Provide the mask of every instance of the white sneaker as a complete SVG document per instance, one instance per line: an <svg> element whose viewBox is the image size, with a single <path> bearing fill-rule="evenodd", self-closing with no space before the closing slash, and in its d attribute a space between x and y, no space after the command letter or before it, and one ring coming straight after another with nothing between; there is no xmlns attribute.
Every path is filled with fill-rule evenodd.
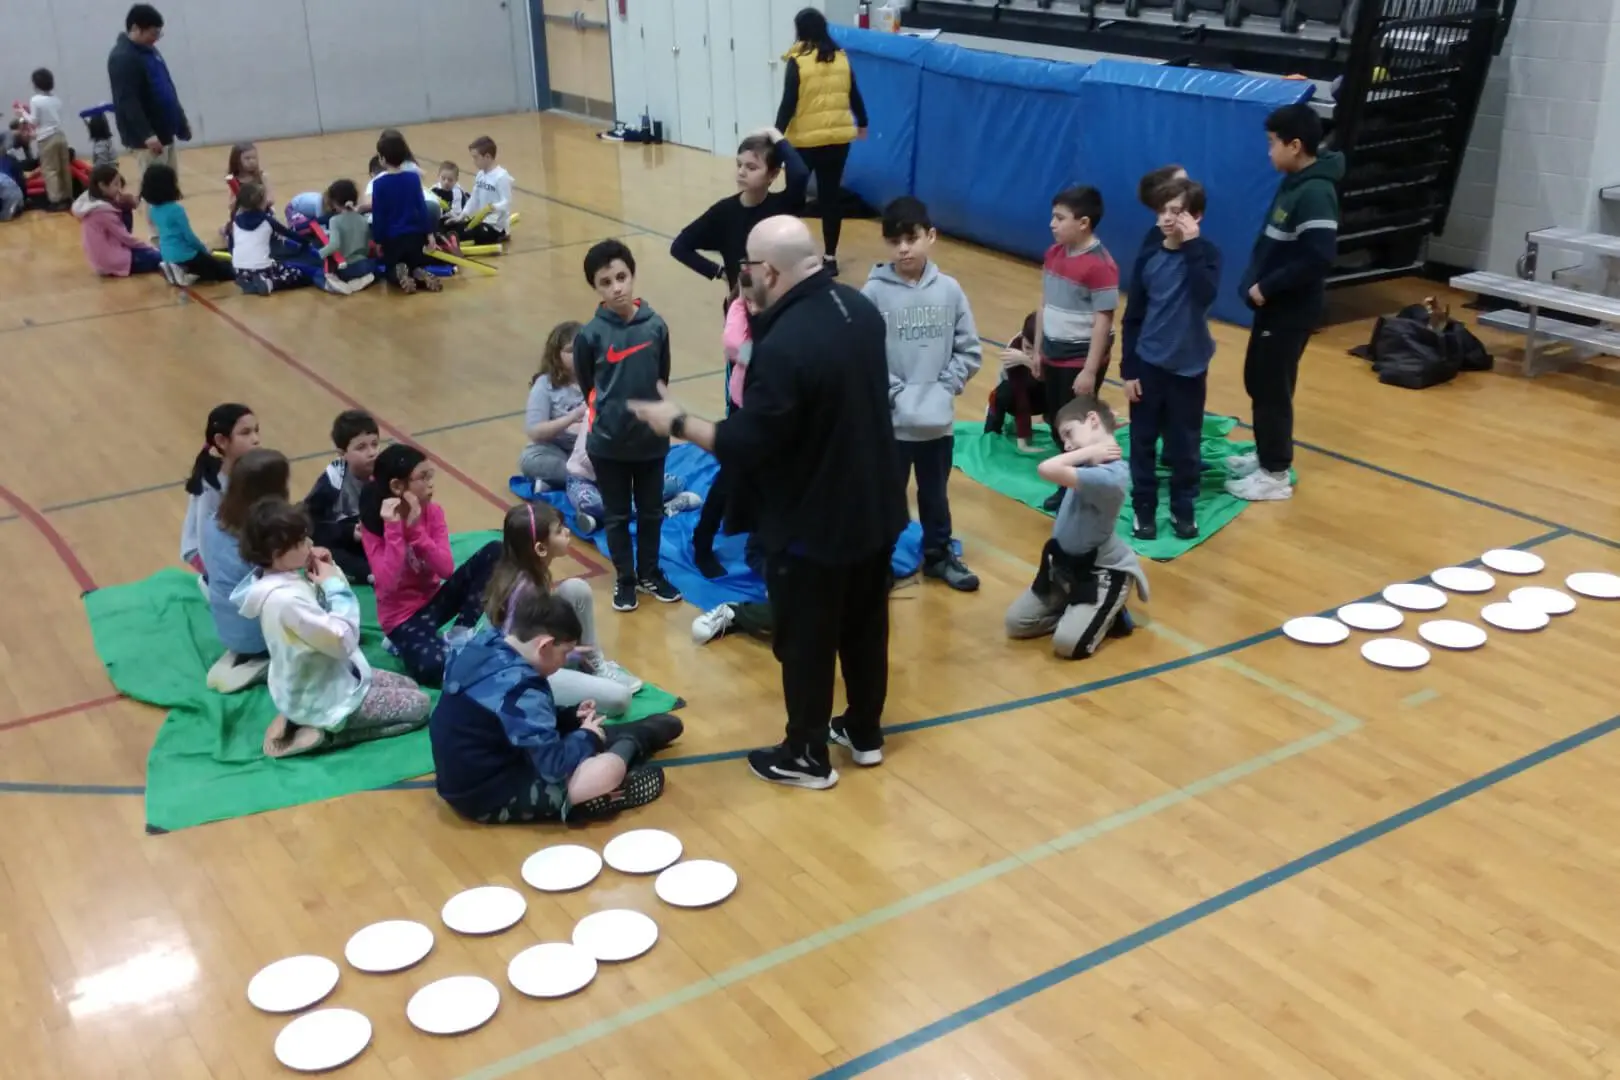
<svg viewBox="0 0 1620 1080"><path fill-rule="evenodd" d="M1250 452L1241 454L1232 455L1225 458L1224 465L1233 478L1241 478L1249 476L1258 471L1260 467L1257 453Z"/></svg>
<svg viewBox="0 0 1620 1080"><path fill-rule="evenodd" d="M1278 501L1290 499L1294 490L1287 473L1274 473L1264 470L1258 470L1248 475L1227 481L1225 488L1228 493L1246 501Z"/></svg>
<svg viewBox="0 0 1620 1080"><path fill-rule="evenodd" d="M664 517L672 517L681 513L701 509L704 499L696 493L689 491L684 491L679 493L664 504Z"/></svg>
<svg viewBox="0 0 1620 1080"><path fill-rule="evenodd" d="M595 660L590 666L590 673L623 686L633 695L643 687L644 682L629 672L616 662L602 657L598 653Z"/></svg>
<svg viewBox="0 0 1620 1080"><path fill-rule="evenodd" d="M735 608L728 604L723 604L696 617L692 625L692 636L694 643L700 645L705 644L724 634L736 618Z"/></svg>
<svg viewBox="0 0 1620 1080"><path fill-rule="evenodd" d="M210 690L223 694L232 694L264 681L268 676L269 658L241 661L234 652L226 651L207 673L206 684Z"/></svg>

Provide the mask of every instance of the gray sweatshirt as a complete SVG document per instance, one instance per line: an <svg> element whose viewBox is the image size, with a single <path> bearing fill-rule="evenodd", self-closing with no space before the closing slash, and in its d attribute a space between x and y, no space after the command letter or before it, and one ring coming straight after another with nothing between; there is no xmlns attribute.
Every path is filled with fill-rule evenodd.
<svg viewBox="0 0 1620 1080"><path fill-rule="evenodd" d="M1148 583L1138 556L1117 533L1119 516L1131 484L1129 465L1124 459L1105 464L1076 468L1079 486L1066 489L1053 525L1053 537L1065 553L1077 556L1095 552L1097 569L1122 571L1131 575L1141 600L1149 600Z"/></svg>
<svg viewBox="0 0 1620 1080"><path fill-rule="evenodd" d="M917 283L908 282L889 264L875 265L862 292L883 314L887 328L886 348L892 418L896 437L902 441L929 441L951 435L955 419L954 400L981 366L981 347L968 301L958 282L929 261Z"/></svg>

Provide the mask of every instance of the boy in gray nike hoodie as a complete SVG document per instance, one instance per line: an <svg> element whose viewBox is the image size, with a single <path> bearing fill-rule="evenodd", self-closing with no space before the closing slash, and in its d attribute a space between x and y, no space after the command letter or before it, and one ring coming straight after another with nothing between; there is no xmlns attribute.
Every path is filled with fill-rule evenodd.
<svg viewBox="0 0 1620 1080"><path fill-rule="evenodd" d="M976 591L980 582L954 552L948 494L954 444L954 401L981 366L981 346L967 298L956 280L942 272L928 257L937 235L922 201L905 195L887 205L881 231L894 259L874 267L862 292L883 314L887 327L887 359L893 425L898 442L902 487L916 472L918 513L923 535L923 573L959 591Z"/></svg>

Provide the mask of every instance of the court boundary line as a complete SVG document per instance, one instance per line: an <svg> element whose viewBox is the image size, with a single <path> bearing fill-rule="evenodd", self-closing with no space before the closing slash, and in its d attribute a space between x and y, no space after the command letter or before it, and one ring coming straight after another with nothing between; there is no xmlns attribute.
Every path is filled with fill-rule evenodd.
<svg viewBox="0 0 1620 1080"><path fill-rule="evenodd" d="M1167 917L1020 982L815 1075L814 1080L845 1080L865 1073L1078 976L1135 951L1327 863L1555 759L1575 751L1620 728L1619 714L1526 754L1319 847Z"/></svg>
<svg viewBox="0 0 1620 1080"><path fill-rule="evenodd" d="M0 484L0 499L10 504L17 516L28 523L50 548L80 589L81 595L96 590L98 586L71 546L44 514L3 484Z"/></svg>
<svg viewBox="0 0 1620 1080"><path fill-rule="evenodd" d="M709 996L809 954L1021 870L1066 853L1167 810L1202 797L1340 739L1364 727L1363 720L1299 688L1233 661L1220 661L1241 676L1313 710L1330 721L1326 726L1141 802L864 913L697 980L677 990L558 1035L462 1075L459 1080L493 1080L567 1052L671 1010Z"/></svg>

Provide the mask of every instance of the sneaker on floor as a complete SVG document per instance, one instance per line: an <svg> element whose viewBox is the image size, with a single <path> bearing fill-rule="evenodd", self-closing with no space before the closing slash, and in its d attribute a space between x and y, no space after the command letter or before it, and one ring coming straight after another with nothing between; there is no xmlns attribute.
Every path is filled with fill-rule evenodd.
<svg viewBox="0 0 1620 1080"><path fill-rule="evenodd" d="M832 767L825 747L816 748L812 747L796 748L784 743L773 747L751 751L747 757L750 770L756 777L770 782L816 790L824 790L832 787L838 782L838 773Z"/></svg>
<svg viewBox="0 0 1620 1080"><path fill-rule="evenodd" d="M597 519L589 512L577 511L575 517L577 535L587 536L597 531L598 525Z"/></svg>
<svg viewBox="0 0 1620 1080"><path fill-rule="evenodd" d="M264 681L268 675L269 658L245 659L228 650L208 671L206 681L208 688L220 694L232 694Z"/></svg>
<svg viewBox="0 0 1620 1080"><path fill-rule="evenodd" d="M682 593L671 584L660 569L642 576L636 583L636 588L663 603L676 603L683 599Z"/></svg>
<svg viewBox="0 0 1620 1080"><path fill-rule="evenodd" d="M700 509L703 504L703 498L693 491L683 491L665 502L663 511L666 518L672 517L678 514Z"/></svg>
<svg viewBox="0 0 1620 1080"><path fill-rule="evenodd" d="M631 769L618 792L584 801L569 808L568 823L606 820L615 816L621 811L645 805L657 799L663 793L665 781L663 768L646 763Z"/></svg>
<svg viewBox="0 0 1620 1080"><path fill-rule="evenodd" d="M722 604L697 616L692 623L691 633L694 644L703 645L721 636L730 628L736 617L735 608L729 604Z"/></svg>
<svg viewBox="0 0 1620 1080"><path fill-rule="evenodd" d="M1042 503L1042 509L1047 512L1055 514L1060 508L1065 492L1067 489L1060 487Z"/></svg>
<svg viewBox="0 0 1620 1080"><path fill-rule="evenodd" d="M1134 517L1132 535L1134 539L1145 541L1156 540L1158 535L1156 516L1145 516L1138 512Z"/></svg>
<svg viewBox="0 0 1620 1080"><path fill-rule="evenodd" d="M837 278L840 272L838 261L835 256L823 256L823 267L832 277Z"/></svg>
<svg viewBox="0 0 1620 1080"><path fill-rule="evenodd" d="M977 591L980 585L979 580L953 552L924 561L922 572L925 577L941 580L951 588L957 591L968 592Z"/></svg>
<svg viewBox="0 0 1620 1080"><path fill-rule="evenodd" d="M869 767L881 764L883 760L883 739L880 732L874 741L863 738L858 744L853 740L840 720L835 720L830 729L831 740L849 750L855 764L864 767Z"/></svg>
<svg viewBox="0 0 1620 1080"><path fill-rule="evenodd" d="M1199 538L1200 530L1195 518L1188 517L1186 518L1173 518L1172 523L1173 532L1178 539L1189 540Z"/></svg>
<svg viewBox="0 0 1620 1080"><path fill-rule="evenodd" d="M1240 478L1248 476L1258 471L1260 467L1257 453L1250 452L1227 456L1224 461L1225 468L1233 478Z"/></svg>
<svg viewBox="0 0 1620 1080"><path fill-rule="evenodd" d="M694 564L701 574L709 580L715 580L725 576L727 572L724 566L714 554L712 550L694 552Z"/></svg>
<svg viewBox="0 0 1620 1080"><path fill-rule="evenodd" d="M1286 472L1274 473L1264 470L1259 470L1249 475L1227 481L1225 489L1228 493L1246 501L1278 501L1290 499L1294 490Z"/></svg>
<svg viewBox="0 0 1620 1080"><path fill-rule="evenodd" d="M1135 624L1128 610L1122 608L1117 616L1110 624L1106 632L1106 637L1118 639L1129 637L1134 632Z"/></svg>
<svg viewBox="0 0 1620 1080"><path fill-rule="evenodd" d="M621 578L615 582L612 604L614 611L627 612L636 610L638 606L637 585L633 579Z"/></svg>
<svg viewBox="0 0 1620 1080"><path fill-rule="evenodd" d="M644 681L633 675L615 661L602 657L598 651L585 666L588 673L625 687L630 694L636 694L644 685Z"/></svg>

